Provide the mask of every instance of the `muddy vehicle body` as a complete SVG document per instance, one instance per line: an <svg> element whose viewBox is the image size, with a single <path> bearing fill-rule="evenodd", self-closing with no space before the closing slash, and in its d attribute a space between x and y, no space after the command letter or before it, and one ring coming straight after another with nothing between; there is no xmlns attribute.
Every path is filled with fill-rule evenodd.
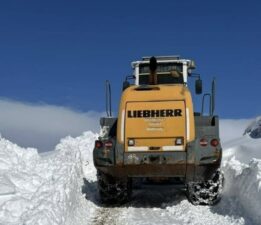
<svg viewBox="0 0 261 225"><path fill-rule="evenodd" d="M211 93L204 94L201 112L194 111L191 93L188 86L188 78L192 77L196 78L195 85L196 94L202 94L202 81L199 75L191 72L195 67L195 63L191 60L184 59L174 56L168 57L145 57L140 61L136 61L132 63L134 74L128 77L135 80L132 85L126 80L123 84L123 90L119 107L118 117L111 117L111 109L107 110L109 115L100 119L101 133L95 144L93 154L95 167L97 168L98 186L100 197L103 202L124 202L130 198L133 178L166 179L172 179L179 180L186 187L188 199L194 204L215 204L220 198L223 181L223 177L220 168L222 153L219 136L219 117L214 115L215 101L215 80L213 80ZM209 113L204 113L205 99L209 99ZM110 88L108 84L108 95L110 99Z"/></svg>

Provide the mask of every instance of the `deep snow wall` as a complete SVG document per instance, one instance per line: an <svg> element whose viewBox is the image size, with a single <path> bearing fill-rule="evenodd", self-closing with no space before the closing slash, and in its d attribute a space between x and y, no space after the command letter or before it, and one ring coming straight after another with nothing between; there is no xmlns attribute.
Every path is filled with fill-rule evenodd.
<svg viewBox="0 0 261 225"><path fill-rule="evenodd" d="M261 203L261 139L253 139L247 134L240 138L235 139L224 145L225 149L223 154L222 169L225 175L225 186L223 194L225 199L227 197L234 198L237 202L234 204L240 204L243 209L243 213L247 216L252 220L254 224L261 224L261 215L260 211Z"/></svg>
<svg viewBox="0 0 261 225"><path fill-rule="evenodd" d="M37 225L62 225L71 224L72 220L75 221L82 219L81 210L81 204L88 204L82 192L83 180L83 170L82 166L85 165L85 171L93 170L92 162L88 163L87 158L91 159L90 155L96 135L91 132L87 132L77 138L68 137L61 140L61 142L52 153L42 156L38 154L36 149L24 149L2 138L0 141L0 225L18 224ZM84 217L86 218L88 212L84 212Z"/></svg>
<svg viewBox="0 0 261 225"><path fill-rule="evenodd" d="M254 159L248 164L243 164L237 160L236 160L234 156L231 160L225 162L223 168L224 173L225 171L225 180L226 178L225 184L224 197L235 198L244 210L243 211L245 215L241 216L247 216L256 224L260 224L261 222L260 206L261 206L261 159Z"/></svg>

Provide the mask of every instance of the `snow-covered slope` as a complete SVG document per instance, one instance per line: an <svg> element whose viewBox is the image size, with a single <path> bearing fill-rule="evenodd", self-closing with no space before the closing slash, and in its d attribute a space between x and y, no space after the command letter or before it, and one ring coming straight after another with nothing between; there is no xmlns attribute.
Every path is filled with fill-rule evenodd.
<svg viewBox="0 0 261 225"><path fill-rule="evenodd" d="M258 117L253 121L252 121L246 129L245 132L246 135L247 133L250 137L255 138L261 138L261 116L259 117Z"/></svg>
<svg viewBox="0 0 261 225"><path fill-rule="evenodd" d="M252 119L223 119L221 120L220 121L220 136L222 143L226 143L232 140L243 136L244 131L248 125L252 122Z"/></svg>
<svg viewBox="0 0 261 225"><path fill-rule="evenodd" d="M82 224L80 220L84 220L95 208L87 201L82 193L83 179L83 171L82 166L85 166L86 176L95 174L94 168L88 160L92 159L91 155L91 151L96 135L90 132L86 132L81 136L77 138L72 138L68 137L62 140L53 152L42 156L38 154L36 149L24 149L2 138L0 141L0 225L16 224L19 225L25 224L32 225L73 224L77 221Z"/></svg>
<svg viewBox="0 0 261 225"><path fill-rule="evenodd" d="M261 215L260 211L261 203L261 118L260 116L248 125L242 137L231 140L224 144L223 163L223 170L225 174L226 182L224 193L224 197L228 196L236 199L237 203L241 205L243 209L243 213L251 218L253 223L257 224L261 224Z"/></svg>
<svg viewBox="0 0 261 225"><path fill-rule="evenodd" d="M224 155L222 165L226 179L223 199L215 206L193 206L187 200L183 192L167 186L134 190L132 202L121 206L109 207L100 205L96 197L96 172L92 160L92 150L94 141L97 135L91 132L87 132L76 138L69 137L62 139L54 151L47 154L38 154L36 149L24 149L2 138L0 140L0 225L53 225L120 224L209 224L236 224L256 225L261 224L260 210L261 204L261 138L252 138L248 131L245 136L241 136L246 126L239 135L233 137L238 137L232 140L228 138L224 145ZM227 120L226 127L232 127ZM224 131L224 127L220 129Z"/></svg>

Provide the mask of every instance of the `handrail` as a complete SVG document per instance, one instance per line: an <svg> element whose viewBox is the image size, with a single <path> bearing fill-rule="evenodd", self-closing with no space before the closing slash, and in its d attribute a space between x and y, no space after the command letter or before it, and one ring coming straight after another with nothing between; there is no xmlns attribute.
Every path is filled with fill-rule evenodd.
<svg viewBox="0 0 261 225"><path fill-rule="evenodd" d="M214 76L212 83L212 88L211 92L212 90L211 98L212 96L211 102L212 100L212 115L213 115L215 110L215 106L216 102L215 104L216 89L216 81Z"/></svg>
<svg viewBox="0 0 261 225"><path fill-rule="evenodd" d="M209 102L210 100L209 107L209 115L213 115L212 108L212 98L211 94L207 93L206 92L203 96L202 105L201 111L201 115L203 115L204 111L205 99L206 96L209 96Z"/></svg>
<svg viewBox="0 0 261 225"><path fill-rule="evenodd" d="M105 87L106 89L106 112L108 117L112 117L111 102L111 86L109 81L107 79L106 81Z"/></svg>

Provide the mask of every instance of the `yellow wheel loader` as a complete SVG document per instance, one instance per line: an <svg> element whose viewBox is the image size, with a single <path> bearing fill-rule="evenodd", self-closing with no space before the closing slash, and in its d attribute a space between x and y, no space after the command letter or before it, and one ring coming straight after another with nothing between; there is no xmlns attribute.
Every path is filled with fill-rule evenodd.
<svg viewBox="0 0 261 225"><path fill-rule="evenodd" d="M112 117L111 110L111 103L110 84L107 82L107 117L100 118L101 133L94 147L93 154L95 167L97 168L98 188L101 201L109 203L128 201L132 195L133 179L167 180L184 185L188 198L193 205L202 204L211 205L216 203L220 198L224 179L220 169L222 153L219 136L219 121L218 116L214 115L215 101L215 79L212 83L212 91L203 95L203 99L201 112L194 112L191 92L188 86L188 79L195 78L195 94L202 94L202 81L199 74L192 73L195 68L194 61L181 58L177 56L159 56L157 57L144 57L139 61L132 62L133 75L127 77L123 84L123 89L117 117ZM204 113L205 99L209 99L209 112ZM132 84L127 79L133 79Z"/></svg>

